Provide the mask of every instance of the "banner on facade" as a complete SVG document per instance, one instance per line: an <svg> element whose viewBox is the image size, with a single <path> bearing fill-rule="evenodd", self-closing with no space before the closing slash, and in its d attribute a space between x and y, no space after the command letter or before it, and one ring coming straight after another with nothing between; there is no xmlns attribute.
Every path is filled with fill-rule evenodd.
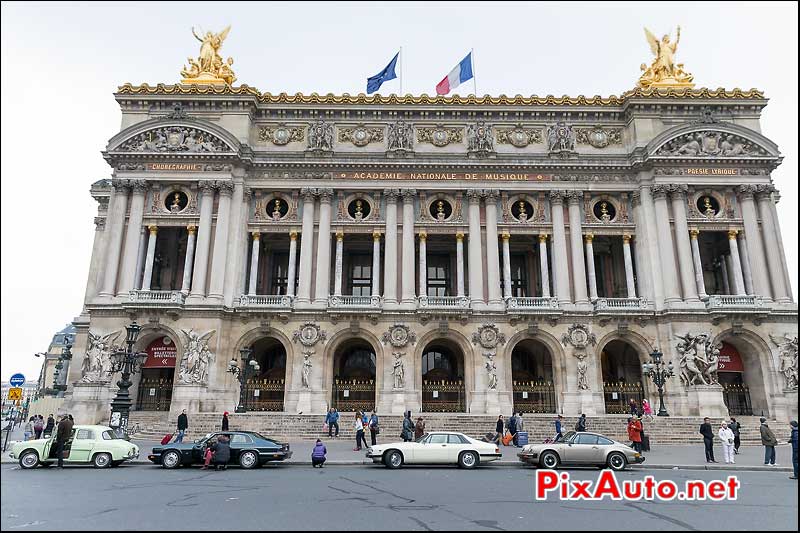
<svg viewBox="0 0 800 533"><path fill-rule="evenodd" d="M720 350L718 372L743 372L743 365L741 357L739 353L734 346L726 342L722 342L722 346Z"/></svg>
<svg viewBox="0 0 800 533"><path fill-rule="evenodd" d="M143 368L174 368L176 364L176 360L177 350L175 344L170 337L165 336L155 340L146 348L147 358Z"/></svg>

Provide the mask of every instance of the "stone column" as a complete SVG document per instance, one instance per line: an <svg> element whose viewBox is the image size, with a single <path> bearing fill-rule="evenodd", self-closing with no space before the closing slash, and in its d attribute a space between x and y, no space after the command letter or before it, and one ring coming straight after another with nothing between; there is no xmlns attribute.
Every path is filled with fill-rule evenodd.
<svg viewBox="0 0 800 533"><path fill-rule="evenodd" d="M779 218L776 206L780 199L780 195L777 189L773 187L772 190L773 196L769 206L774 224L774 227L777 239L777 246L780 253L781 263L784 276L784 281L788 297L792 299L791 283L791 279L785 254L785 249L783 245L782 236L780 226Z"/></svg>
<svg viewBox="0 0 800 533"><path fill-rule="evenodd" d="M104 269L104 277L100 296L111 297L115 295L115 291L120 259L122 239L122 233L127 209L129 186L128 181L112 180L114 191L113 202L110 202L109 212L107 218L108 234L107 262Z"/></svg>
<svg viewBox="0 0 800 533"><path fill-rule="evenodd" d="M587 306L589 303L587 296L587 285L582 237L580 206L583 196L582 191L568 191L569 207L570 233L573 284L575 293L575 304Z"/></svg>
<svg viewBox="0 0 800 533"><path fill-rule="evenodd" d="M743 273L739 253L737 239L738 230L730 230L728 233L731 261L732 262L733 280L733 287L736 295L746 295L743 280Z"/></svg>
<svg viewBox="0 0 800 533"><path fill-rule="evenodd" d="M672 207L675 224L675 234L678 253L678 260L684 299L688 302L698 303L699 301L694 273L688 229L686 210L686 195L687 185L672 185L671 190Z"/></svg>
<svg viewBox="0 0 800 533"><path fill-rule="evenodd" d="M481 242L480 215L480 191L471 189L466 192L469 199L469 269L470 297L473 303L481 304L485 301L483 293L483 258Z"/></svg>
<svg viewBox="0 0 800 533"><path fill-rule="evenodd" d="M456 232L456 255L457 277L457 297L465 297L464 259L463 240L465 235L461 232Z"/></svg>
<svg viewBox="0 0 800 533"><path fill-rule="evenodd" d="M200 216L197 240L191 292L190 297L204 297L208 268L208 253L209 255L214 193L215 188L213 181L201 181L199 185L200 191Z"/></svg>
<svg viewBox="0 0 800 533"><path fill-rule="evenodd" d="M134 282L134 288L141 289L143 282L143 272L144 268L148 237L148 232L146 227L142 226L140 232L139 242L137 254L137 261Z"/></svg>
<svg viewBox="0 0 800 533"><path fill-rule="evenodd" d="M663 185L653 185L652 190L655 208L655 216L658 233L658 243L660 263L662 271L664 284L665 302L669 303L681 301L679 285L675 263L669 209L667 202L668 188Z"/></svg>
<svg viewBox="0 0 800 533"><path fill-rule="evenodd" d="M563 209L563 201L564 195L563 191L550 191L551 209L551 213L553 232L552 244L553 248L553 266L555 270L555 277L554 292L560 304L569 304L572 302L571 298L569 276L569 267L567 255L567 247Z"/></svg>
<svg viewBox="0 0 800 533"><path fill-rule="evenodd" d="M385 303L391 305L397 304L397 235L397 201L399 194L399 190L395 189L388 189L383 191L386 199L385 228L384 277L384 293Z"/></svg>
<svg viewBox="0 0 800 533"><path fill-rule="evenodd" d="M139 238L143 220L145 195L147 188L147 183L143 180L132 180L133 191L124 244L122 260L122 271L120 279L119 290L119 295L127 295L134 287L135 276Z"/></svg>
<svg viewBox="0 0 800 533"><path fill-rule="evenodd" d="M343 232L340 230L336 232L335 270L334 291L334 296L342 296L342 280L343 258Z"/></svg>
<svg viewBox="0 0 800 533"><path fill-rule="evenodd" d="M638 272L638 294L653 299L655 310L662 310L665 306L665 298L663 284L664 277L662 272L659 254L658 236L655 210L650 188L643 185L638 191L634 191L631 196L636 227L636 246L634 251L637 255L636 265ZM651 179L650 171L641 171L638 176L639 181L643 181Z"/></svg>
<svg viewBox="0 0 800 533"><path fill-rule="evenodd" d="M190 224L187 228L188 235L186 255L185 256L181 292L185 294L189 293L191 285L192 269L192 265L194 256L196 237L196 227Z"/></svg>
<svg viewBox="0 0 800 533"><path fill-rule="evenodd" d="M291 230L289 234L290 238L290 243L287 272L287 285L286 294L289 296L295 296L297 254L297 233L295 230Z"/></svg>
<svg viewBox="0 0 800 533"><path fill-rule="evenodd" d="M755 295L762 296L768 300L772 300L772 292L770 288L764 244L759 226L754 197L757 189L755 185L743 185L738 188L740 202L739 203L748 245L748 254L751 261L751 268L753 279L753 288Z"/></svg>
<svg viewBox="0 0 800 533"><path fill-rule="evenodd" d="M330 259L331 237L330 233L331 217L331 202L333 194L333 189L319 189L320 203L317 255L317 264L315 288L315 303L325 305L327 305L327 300L330 293Z"/></svg>
<svg viewBox="0 0 800 533"><path fill-rule="evenodd" d="M758 208L762 224L766 256L773 296L778 303L790 303L791 299L785 281L783 269L783 263L779 249L781 242L776 229L776 223L773 217L773 203L770 194L776 189L771 185L759 185L757 189L757 196Z"/></svg>
<svg viewBox="0 0 800 533"><path fill-rule="evenodd" d="M500 275L499 248L497 224L497 198L499 195L499 190L487 190L485 194L486 224L486 232L487 250L486 249L487 269L488 301L490 305L499 306L502 304L502 294L500 284Z"/></svg>
<svg viewBox="0 0 800 533"><path fill-rule="evenodd" d="M403 216L402 239L402 294L401 303L406 304L413 304L415 300L415 280L414 225L414 202L416 194L416 189L404 189L400 192L403 196Z"/></svg>
<svg viewBox="0 0 800 533"><path fill-rule="evenodd" d="M145 266L142 283L142 291L149 291L151 286L157 236L158 227L155 225L148 226L149 234L146 257Z"/></svg>
<svg viewBox="0 0 800 533"><path fill-rule="evenodd" d="M747 248L747 244L745 236L743 232L739 232L738 239L739 243L738 244L740 254L745 292L748 295L754 295L753 288L752 273L750 267L749 253Z"/></svg>
<svg viewBox="0 0 800 533"><path fill-rule="evenodd" d="M302 228L301 233L302 237L300 249L299 280L297 292L297 302L300 304L306 304L310 303L312 257L313 253L314 219L314 209L316 189L310 188L304 188L300 191L304 201L303 207Z"/></svg>
<svg viewBox="0 0 800 533"><path fill-rule="evenodd" d="M427 295L427 266L426 262L427 254L426 248L427 234L424 230L419 233L419 295L423 296Z"/></svg>
<svg viewBox="0 0 800 533"><path fill-rule="evenodd" d="M625 269L626 276L627 294L627 298L637 298L635 284L633 264L630 243L631 239L631 235L627 234L623 234L623 249Z"/></svg>
<svg viewBox="0 0 800 533"><path fill-rule="evenodd" d="M725 294L732 294L736 291L732 283L733 279L731 258L729 254L721 256L721 265L723 281L723 285Z"/></svg>
<svg viewBox="0 0 800 533"><path fill-rule="evenodd" d="M512 297L511 278L510 249L510 233L504 231L501 236L502 238L503 260L503 297L507 299Z"/></svg>
<svg viewBox="0 0 800 533"><path fill-rule="evenodd" d="M547 298L551 297L550 290L550 282L547 246L547 234L543 233L539 235L539 255L541 278L542 288L542 292L541 296Z"/></svg>
<svg viewBox="0 0 800 533"><path fill-rule="evenodd" d="M98 288L97 284L99 273L105 254L106 242L106 218L102 217L95 217L94 222L96 226L89 271L85 293L84 304L88 303L90 299L96 296Z"/></svg>
<svg viewBox="0 0 800 533"><path fill-rule="evenodd" d="M589 233L584 236L586 255L586 263L588 274L589 294L592 301L596 300L598 298L596 278L593 249L593 234Z"/></svg>
<svg viewBox="0 0 800 533"><path fill-rule="evenodd" d="M692 254L695 276L695 280L697 287L698 294L701 299L706 300L708 296L705 291L704 277L698 241L699 230L695 229L691 229L689 233L691 242Z"/></svg>
<svg viewBox="0 0 800 533"><path fill-rule="evenodd" d="M380 259L381 261L380 252L380 247L381 233L376 230L372 233L373 239L373 251L372 274L372 283L371 292L372 296L380 296Z"/></svg>
<svg viewBox="0 0 800 533"><path fill-rule="evenodd" d="M248 289L248 295L256 295L260 253L260 232L254 231L252 234L252 246L250 270Z"/></svg>
<svg viewBox="0 0 800 533"><path fill-rule="evenodd" d="M240 283L239 276L244 276L247 266L247 250L249 242L249 233L247 229L247 224L249 216L249 199L252 193L250 188L245 186L240 182L235 181L230 210L230 221L227 239L228 245L226 253L228 260L225 269L224 277L223 302L225 306L232 307L234 303L243 292L238 288L244 285L244 278Z"/></svg>
<svg viewBox="0 0 800 533"><path fill-rule="evenodd" d="M218 182L219 198L212 261L211 280L208 297L222 300L224 296L224 281L227 262L234 258L228 257L228 243L231 214L231 206L234 184L227 181Z"/></svg>

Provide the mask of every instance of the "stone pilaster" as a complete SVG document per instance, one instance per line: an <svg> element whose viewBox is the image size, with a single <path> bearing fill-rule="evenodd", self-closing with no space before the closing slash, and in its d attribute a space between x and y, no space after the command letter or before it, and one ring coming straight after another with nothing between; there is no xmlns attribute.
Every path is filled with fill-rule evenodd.
<svg viewBox="0 0 800 533"><path fill-rule="evenodd" d="M127 228L125 236L122 259L122 272L120 277L119 292L119 296L126 296L134 287L139 239L141 229L143 221L145 196L148 186L146 180L132 180L131 185L133 190Z"/></svg>
<svg viewBox="0 0 800 533"><path fill-rule="evenodd" d="M372 283L371 292L372 296L380 296L380 276L381 262L380 249L381 235L380 231L375 230L372 235L373 237L373 251L372 274Z"/></svg>
<svg viewBox="0 0 800 533"><path fill-rule="evenodd" d="M419 240L419 295L423 296L427 295L427 240L427 233L421 230L418 236Z"/></svg>
<svg viewBox="0 0 800 533"><path fill-rule="evenodd" d="M287 272L287 285L286 294L289 296L295 296L296 278L297 252L297 230L291 230L289 234L290 239L290 243Z"/></svg>
<svg viewBox="0 0 800 533"><path fill-rule="evenodd" d="M776 222L773 218L773 203L770 195L775 188L770 185L759 185L757 191L757 203L762 225L767 264L774 300L780 303L790 303L791 299L785 281L783 270L783 263L779 248L781 244L776 227Z"/></svg>

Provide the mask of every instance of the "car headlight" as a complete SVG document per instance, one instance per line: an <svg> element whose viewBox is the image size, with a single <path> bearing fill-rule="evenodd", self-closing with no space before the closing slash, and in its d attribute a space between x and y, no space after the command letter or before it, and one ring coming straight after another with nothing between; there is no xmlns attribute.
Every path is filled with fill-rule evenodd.
<svg viewBox="0 0 800 533"><path fill-rule="evenodd" d="M373 449L374 448L370 447L368 448L367 449L367 454L371 454L373 453Z"/></svg>

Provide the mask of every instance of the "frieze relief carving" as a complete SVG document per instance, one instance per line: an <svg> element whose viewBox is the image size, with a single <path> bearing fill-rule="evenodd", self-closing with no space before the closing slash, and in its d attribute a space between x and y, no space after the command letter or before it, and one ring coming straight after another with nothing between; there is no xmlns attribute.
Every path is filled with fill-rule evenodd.
<svg viewBox="0 0 800 533"><path fill-rule="evenodd" d="M165 127L152 129L141 133L122 143L116 150L120 151L149 152L161 153L166 152L209 153L220 152L229 152L233 151L226 143L214 135L199 129L176 126Z"/></svg>
<svg viewBox="0 0 800 533"><path fill-rule="evenodd" d="M699 131L685 134L671 140L658 149L655 155L666 156L690 156L705 157L709 156L726 157L755 156L768 156L767 151L754 143L738 135L716 131Z"/></svg>
<svg viewBox="0 0 800 533"><path fill-rule="evenodd" d="M510 144L518 148L526 147L530 144L541 144L543 141L542 130L539 128L525 128L519 123L515 128L511 129L497 129L497 144Z"/></svg>
<svg viewBox="0 0 800 533"><path fill-rule="evenodd" d="M333 140L334 134L332 125L325 122L321 119L320 119L309 127L308 136L308 150L317 151L333 151Z"/></svg>
<svg viewBox="0 0 800 533"><path fill-rule="evenodd" d="M82 364L80 382L85 383L108 383L111 379L109 372L111 367L110 360L110 354L114 351L123 349L120 345L115 344L122 331L117 331L104 335L93 334L90 330L88 333L88 346L85 357Z"/></svg>
<svg viewBox="0 0 800 533"><path fill-rule="evenodd" d="M303 142L305 139L305 128L301 127L291 127L283 123L276 125L268 125L259 127L259 133L258 140L261 142L271 142L276 145L280 146L284 146L292 142Z"/></svg>
<svg viewBox="0 0 800 533"><path fill-rule="evenodd" d="M209 368L214 356L209 347L208 342L215 332L215 330L211 330L201 335L191 329L187 331L182 329L185 341L185 354L181 361L179 373L180 377L182 383L189 384L207 385Z"/></svg>
<svg viewBox="0 0 800 533"><path fill-rule="evenodd" d="M321 341L324 343L326 339L326 332L321 329L319 325L310 322L304 324L297 330L292 335L293 342L300 342L303 346L310 347L314 346L317 342Z"/></svg>
<svg viewBox="0 0 800 533"><path fill-rule="evenodd" d="M486 349L492 349L496 348L498 344L503 344L506 342L506 338L504 334L500 332L496 325L492 323L484 323L479 327L478 331L472 334L472 344L479 344Z"/></svg>
<svg viewBox="0 0 800 533"><path fill-rule="evenodd" d="M396 123L389 125L387 139L387 147L389 151L405 151L409 152L413 151L413 126L409 123L399 119Z"/></svg>
<svg viewBox="0 0 800 533"><path fill-rule="evenodd" d="M575 128L576 142L579 144L588 144L595 148L601 149L611 145L622 145L622 128L604 128L601 126L596 126L592 128Z"/></svg>
<svg viewBox="0 0 800 533"><path fill-rule="evenodd" d="M572 126L562 122L558 122L555 124L547 127L547 138L549 154L561 157L568 157L572 155L577 155L575 150L576 138L575 133Z"/></svg>
<svg viewBox="0 0 800 533"><path fill-rule="evenodd" d="M476 124L472 124L467 127L467 138L468 152L480 156L487 156L494 153L494 137L491 130L491 125L487 125L482 120Z"/></svg>
<svg viewBox="0 0 800 533"><path fill-rule="evenodd" d="M784 391L796 391L798 388L798 337L788 334L784 334L783 337L776 337L770 334L770 339L779 350L779 359L780 357L779 372L784 376Z"/></svg>
<svg viewBox="0 0 800 533"><path fill-rule="evenodd" d="M446 127L442 125L428 128L417 128L417 142L433 144L435 146L442 147L452 143L461 143L463 140L463 128L459 127Z"/></svg>
<svg viewBox="0 0 800 533"><path fill-rule="evenodd" d="M368 128L363 125L359 125L355 127L345 128L340 128L338 138L339 142L351 142L354 146L362 147L372 143L382 143L384 139L384 131L383 127L376 127Z"/></svg>
<svg viewBox="0 0 800 533"><path fill-rule="evenodd" d="M415 333L407 326L403 324L394 324L389 330L382 335L382 341L384 344L389 343L396 348L401 348L406 346L410 343L415 345L417 337Z"/></svg>
<svg viewBox="0 0 800 533"><path fill-rule="evenodd" d="M591 333L588 326L583 324L573 323L568 329L567 333L562 335L561 341L564 346L570 345L577 349L582 350L586 349L590 345L596 345L596 337L594 333Z"/></svg>

